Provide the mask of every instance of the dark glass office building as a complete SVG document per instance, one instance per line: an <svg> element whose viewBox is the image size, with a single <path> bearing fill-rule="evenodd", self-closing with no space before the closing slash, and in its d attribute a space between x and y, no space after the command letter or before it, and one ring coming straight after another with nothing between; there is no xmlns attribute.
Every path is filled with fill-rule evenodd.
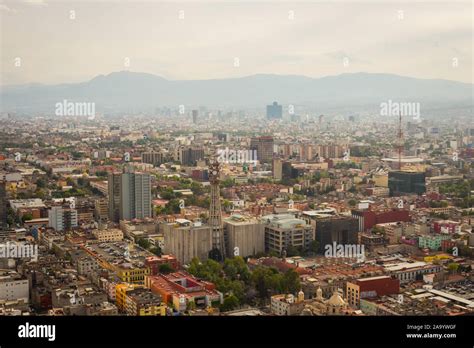
<svg viewBox="0 0 474 348"><path fill-rule="evenodd" d="M397 196L405 194L422 194L426 192L425 173L415 172L397 171L389 172L388 183L389 188L390 192L390 196Z"/></svg>
<svg viewBox="0 0 474 348"><path fill-rule="evenodd" d="M358 220L352 217L338 216L330 216L332 217L316 218L316 239L318 242L319 248L319 253L324 253L326 245L331 245L335 242L342 245L350 244L355 245L358 243Z"/></svg>

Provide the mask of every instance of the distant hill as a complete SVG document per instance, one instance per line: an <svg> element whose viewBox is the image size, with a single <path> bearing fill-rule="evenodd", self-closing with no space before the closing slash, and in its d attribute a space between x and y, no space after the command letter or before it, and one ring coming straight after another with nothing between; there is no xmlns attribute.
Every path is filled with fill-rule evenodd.
<svg viewBox="0 0 474 348"><path fill-rule="evenodd" d="M123 71L95 77L87 82L71 84L47 85L35 84L3 87L0 94L1 111L28 112L38 111L54 113L55 104L64 100L80 102L96 102L96 111L143 111L165 106L176 108L181 104L192 107L201 105L211 107L262 107L274 101L285 104L325 105L323 106L377 105L386 100L419 102L426 105L447 104L457 104L472 105L473 88L472 84L437 79L420 79L388 74L358 73L349 73L319 78L310 78L305 76L260 74L239 78L204 80L169 80L151 74Z"/></svg>

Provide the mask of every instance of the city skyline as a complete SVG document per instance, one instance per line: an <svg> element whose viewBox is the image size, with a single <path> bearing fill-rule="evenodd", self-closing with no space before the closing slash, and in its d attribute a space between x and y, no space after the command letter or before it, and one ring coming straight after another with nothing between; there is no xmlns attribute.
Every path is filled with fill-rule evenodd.
<svg viewBox="0 0 474 348"><path fill-rule="evenodd" d="M3 326L0 344L24 345L53 342L60 344L127 344L134 347L149 341L156 344L221 346L227 343L296 346L326 344L375 346L412 344L454 346L472 342L472 334L465 330L474 315L474 230L473 3L465 0L97 0L0 0L0 316Z"/></svg>

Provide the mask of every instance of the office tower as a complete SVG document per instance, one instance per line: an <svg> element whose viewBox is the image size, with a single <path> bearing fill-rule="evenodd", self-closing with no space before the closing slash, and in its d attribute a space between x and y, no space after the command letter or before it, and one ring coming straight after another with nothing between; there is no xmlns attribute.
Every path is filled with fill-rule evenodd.
<svg viewBox="0 0 474 348"><path fill-rule="evenodd" d="M97 221L107 221L108 219L108 200L105 198L99 198L94 201L94 215Z"/></svg>
<svg viewBox="0 0 474 348"><path fill-rule="evenodd" d="M198 112L199 114L198 110L192 110L192 114L193 124L197 124L198 120Z"/></svg>
<svg viewBox="0 0 474 348"><path fill-rule="evenodd" d="M262 222L264 223L265 243L265 248L266 252L275 252L282 255L284 251L287 252L290 247L299 248L305 251L309 249L312 241L314 240L314 230L312 226L306 223L306 221L298 218L291 214L279 214L275 215L268 215L263 217Z"/></svg>
<svg viewBox="0 0 474 348"><path fill-rule="evenodd" d="M344 152L344 148L340 145L331 144L329 145L318 145L317 147L317 151L319 155L319 157L330 158L338 158L343 157Z"/></svg>
<svg viewBox="0 0 474 348"><path fill-rule="evenodd" d="M273 178L276 180L282 180L283 176L282 175L283 165L283 161L280 159L274 159L273 162Z"/></svg>
<svg viewBox="0 0 474 348"><path fill-rule="evenodd" d="M164 253L174 255L180 264L189 264L193 258L197 258L201 261L207 260L213 247L212 238L212 232L209 226L198 223L194 223L188 220L182 219L177 219L176 222L163 225L163 230L164 244L163 251Z"/></svg>
<svg viewBox="0 0 474 348"><path fill-rule="evenodd" d="M354 245L358 243L358 238L359 222L357 218L342 216L324 216L324 217L315 217L316 233L316 239L318 242L320 253L324 253L326 245L333 245L334 242L343 245L349 244Z"/></svg>
<svg viewBox="0 0 474 348"><path fill-rule="evenodd" d="M78 226L78 215L76 209L60 207L56 206L51 208L48 212L48 226L52 228L57 231L67 231L73 228Z"/></svg>
<svg viewBox="0 0 474 348"><path fill-rule="evenodd" d="M158 166L164 163L164 155L160 152L152 151L148 151L150 152L146 152L142 153L142 162L144 163L153 164L154 166Z"/></svg>
<svg viewBox="0 0 474 348"><path fill-rule="evenodd" d="M257 160L263 163L272 163L273 159L273 153L274 141L272 136L263 136L259 137L255 137L251 138L250 149L257 151Z"/></svg>
<svg viewBox="0 0 474 348"><path fill-rule="evenodd" d="M119 222L120 216L120 195L121 177L121 173L108 173L108 202L109 220L113 222Z"/></svg>
<svg viewBox="0 0 474 348"><path fill-rule="evenodd" d="M212 232L212 249L209 256L211 259L218 260L223 260L225 256L225 246L223 228L221 207L219 181L220 183L220 170L218 162L214 162L209 165L209 178L211 186L211 190L210 194L211 198L210 203L209 224Z"/></svg>
<svg viewBox="0 0 474 348"><path fill-rule="evenodd" d="M151 181L149 173L136 173L132 171L127 171L121 174L120 187L120 220L126 220L141 219L152 216L151 209Z"/></svg>
<svg viewBox="0 0 474 348"><path fill-rule="evenodd" d="M239 256L246 257L265 252L265 235L264 226L258 219L251 217L245 217L241 215L232 215L231 217L224 219L224 229L226 244L226 254L232 256Z"/></svg>
<svg viewBox="0 0 474 348"><path fill-rule="evenodd" d="M406 194L422 194L426 192L425 173L421 172L395 171L390 171L388 177L388 185L390 192L390 196L396 196Z"/></svg>
<svg viewBox="0 0 474 348"><path fill-rule="evenodd" d="M267 105L266 110L266 115L268 119L281 119L282 117L282 105L280 105L276 102L272 102L274 103L271 105Z"/></svg>
<svg viewBox="0 0 474 348"><path fill-rule="evenodd" d="M6 228L7 224L7 204L6 189L6 185L5 181L0 181L0 230Z"/></svg>
<svg viewBox="0 0 474 348"><path fill-rule="evenodd" d="M198 160L200 160L204 159L204 149L199 147L200 148L192 147L186 147L181 149L180 150L180 158L181 164L189 166L194 166Z"/></svg>

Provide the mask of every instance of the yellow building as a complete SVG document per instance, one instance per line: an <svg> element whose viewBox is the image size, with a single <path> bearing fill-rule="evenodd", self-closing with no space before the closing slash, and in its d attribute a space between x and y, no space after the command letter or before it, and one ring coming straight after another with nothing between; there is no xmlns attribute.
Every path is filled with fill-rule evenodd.
<svg viewBox="0 0 474 348"><path fill-rule="evenodd" d="M138 288L133 290L127 291L125 297L125 312L130 316L165 316L167 307L165 303L162 300L161 296L152 292L150 289Z"/></svg>
<svg viewBox="0 0 474 348"><path fill-rule="evenodd" d="M124 282L136 284L143 284L144 282L145 276L150 274L150 270L149 268L144 266L143 268L124 268L121 266L115 266L117 276Z"/></svg>
<svg viewBox="0 0 474 348"><path fill-rule="evenodd" d="M93 234L99 242L103 243L104 242L113 242L122 241L123 239L123 232L119 229L111 228L107 228L109 229L96 229L92 231Z"/></svg>
<svg viewBox="0 0 474 348"><path fill-rule="evenodd" d="M454 257L448 254L436 254L438 255L428 256L424 257L424 261L430 263L431 263L434 261L444 260L451 259Z"/></svg>
<svg viewBox="0 0 474 348"><path fill-rule="evenodd" d="M120 279L123 282L135 284L143 284L144 282L145 276L150 274L150 270L145 264L146 257L154 256L154 254L142 249L133 246L123 241L114 242L95 243L89 244L82 249L95 258L101 267L109 270L115 273Z"/></svg>
<svg viewBox="0 0 474 348"><path fill-rule="evenodd" d="M131 291L135 289L141 288L141 286L140 285L121 283L116 285L116 305L119 311L123 312L126 308L126 302L127 292Z"/></svg>
<svg viewBox="0 0 474 348"><path fill-rule="evenodd" d="M388 174L384 174L380 175L381 174L377 174L373 176L373 181L374 179L375 186L380 187L388 187Z"/></svg>

